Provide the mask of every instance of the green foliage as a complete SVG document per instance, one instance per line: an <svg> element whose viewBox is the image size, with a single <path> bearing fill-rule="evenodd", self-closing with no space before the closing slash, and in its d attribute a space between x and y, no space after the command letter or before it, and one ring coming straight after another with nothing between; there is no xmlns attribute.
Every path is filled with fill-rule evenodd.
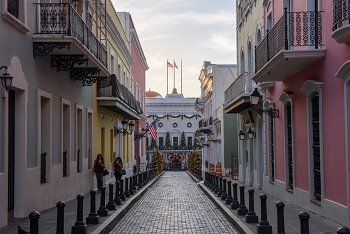
<svg viewBox="0 0 350 234"><path fill-rule="evenodd" d="M166 137L165 147L171 147L170 136L169 132L167 132Z"/></svg>
<svg viewBox="0 0 350 234"><path fill-rule="evenodd" d="M186 146L186 141L184 132L182 132L181 137L180 147L183 148L187 147Z"/></svg>
<svg viewBox="0 0 350 234"><path fill-rule="evenodd" d="M159 160L158 160L159 158L156 150L154 150L153 153L152 158L152 162L151 166L153 170L154 175L158 175L159 173L158 166L159 168Z"/></svg>

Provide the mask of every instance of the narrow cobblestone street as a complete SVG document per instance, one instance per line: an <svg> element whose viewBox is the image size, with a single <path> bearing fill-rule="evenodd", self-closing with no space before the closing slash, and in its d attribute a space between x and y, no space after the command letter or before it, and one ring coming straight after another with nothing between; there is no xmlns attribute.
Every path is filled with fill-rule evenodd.
<svg viewBox="0 0 350 234"><path fill-rule="evenodd" d="M167 171L152 187L150 187L146 193L128 212L117 224L110 233L202 233L238 233L231 224L199 188L186 172L171 172Z"/></svg>

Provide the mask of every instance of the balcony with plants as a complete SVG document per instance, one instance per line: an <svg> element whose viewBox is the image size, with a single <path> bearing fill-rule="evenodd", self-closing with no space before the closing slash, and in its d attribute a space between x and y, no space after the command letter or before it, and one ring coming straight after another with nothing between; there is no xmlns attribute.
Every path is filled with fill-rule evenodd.
<svg viewBox="0 0 350 234"><path fill-rule="evenodd" d="M128 89L127 87L120 83L115 74L113 74L105 80L97 82L97 105L101 106L114 112L120 114L124 117L130 120L136 120L140 119L140 115L144 112L141 108L140 103Z"/></svg>
<svg viewBox="0 0 350 234"><path fill-rule="evenodd" d="M105 79L109 74L107 67L107 52L106 47L93 33L90 27L84 21L81 15L78 14L77 9L81 9L84 5L78 7L68 3L36 3L36 14L32 17L37 19L37 31L32 35L33 47L33 53L34 57L41 57L50 56L51 60L51 67L56 67L58 71L69 71L70 79L83 81L83 85L91 85L99 80ZM83 2L78 3L83 4Z"/></svg>
<svg viewBox="0 0 350 234"><path fill-rule="evenodd" d="M255 85L253 83L251 78L252 74L247 72L243 72L236 79L225 91L225 96L224 107L225 113L238 113L250 107L251 106L250 99L250 95L253 91Z"/></svg>
<svg viewBox="0 0 350 234"><path fill-rule="evenodd" d="M333 27L332 38L338 42L340 44L344 44L350 42L350 0L333 0Z"/></svg>
<svg viewBox="0 0 350 234"><path fill-rule="evenodd" d="M259 45L255 49L255 74L252 78L254 82L282 81L293 75L321 59L325 56L326 50L322 43L322 11L293 12L289 12L285 9L284 14L274 26L271 30L267 31L266 35Z"/></svg>

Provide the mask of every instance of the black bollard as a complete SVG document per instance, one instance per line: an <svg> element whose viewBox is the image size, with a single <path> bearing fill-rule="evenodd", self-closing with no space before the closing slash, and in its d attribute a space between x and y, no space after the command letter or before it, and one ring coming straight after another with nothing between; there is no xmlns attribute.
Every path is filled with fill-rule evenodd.
<svg viewBox="0 0 350 234"><path fill-rule="evenodd" d="M137 187L138 185L138 191L141 187L142 189L142 179L141 175L142 175L140 171L138 174L138 182Z"/></svg>
<svg viewBox="0 0 350 234"><path fill-rule="evenodd" d="M105 205L105 194L106 188L107 187L103 186L101 188L100 202L100 206L97 212L98 215L101 216L108 216L108 210Z"/></svg>
<svg viewBox="0 0 350 234"><path fill-rule="evenodd" d="M219 190L220 186L219 188L220 184L219 186L219 176L215 176L216 184L214 192L216 194L218 194Z"/></svg>
<svg viewBox="0 0 350 234"><path fill-rule="evenodd" d="M119 195L119 191L120 183L117 179L116 183L115 196L114 201L116 205L121 205L121 200Z"/></svg>
<svg viewBox="0 0 350 234"><path fill-rule="evenodd" d="M87 225L84 223L83 218L83 202L84 196L83 194L79 194L77 197L78 201L77 210L77 219L74 225L71 230L71 234L86 234L87 232Z"/></svg>
<svg viewBox="0 0 350 234"><path fill-rule="evenodd" d="M299 216L300 222L300 232L301 230L300 234L309 234L309 226L308 221L310 217L310 215L306 212L300 212L298 216Z"/></svg>
<svg viewBox="0 0 350 234"><path fill-rule="evenodd" d="M29 214L30 224L30 234L38 234L39 232L39 223L40 213L36 211L34 211Z"/></svg>
<svg viewBox="0 0 350 234"><path fill-rule="evenodd" d="M134 193L136 193L137 187L137 174L134 174L133 177L133 187Z"/></svg>
<svg viewBox="0 0 350 234"><path fill-rule="evenodd" d="M56 205L57 209L57 221L56 230L56 234L64 234L64 211L65 203L63 201L59 201Z"/></svg>
<svg viewBox="0 0 350 234"><path fill-rule="evenodd" d="M132 176L129 178L130 182L130 186L129 191L130 195L134 195L133 184L133 176Z"/></svg>
<svg viewBox="0 0 350 234"><path fill-rule="evenodd" d="M249 223L258 223L258 217L254 211L254 188L253 190L252 188L248 190L249 196L249 210L247 214L246 215L246 222Z"/></svg>
<svg viewBox="0 0 350 234"><path fill-rule="evenodd" d="M126 197L125 199L124 190L124 180L122 179L120 179L120 195L119 195L121 200L124 201L125 201Z"/></svg>
<svg viewBox="0 0 350 234"><path fill-rule="evenodd" d="M86 219L86 224L98 224L99 222L99 217L96 212L96 202L95 198L96 194L96 190L91 190L90 193L91 198L90 199L90 212L87 218Z"/></svg>
<svg viewBox="0 0 350 234"><path fill-rule="evenodd" d="M125 181L125 192L124 193L125 197L130 197L130 195L128 187L128 179L126 176Z"/></svg>
<svg viewBox="0 0 350 234"><path fill-rule="evenodd" d="M272 234L272 226L270 226L268 221L267 220L267 214L266 201L267 197L265 194L261 194L260 196L261 202L261 218L260 222L257 226L257 230L258 234Z"/></svg>
<svg viewBox="0 0 350 234"><path fill-rule="evenodd" d="M213 174L213 185L211 189L215 194L215 191L217 187L218 183L217 182L217 176Z"/></svg>
<svg viewBox="0 0 350 234"><path fill-rule="evenodd" d="M229 179L227 182L228 190L228 194L226 200L226 204L231 204L233 200L232 196L231 187L231 182Z"/></svg>
<svg viewBox="0 0 350 234"><path fill-rule="evenodd" d="M277 234L285 234L284 218L284 214L283 210L285 206L285 204L281 201L280 201L276 203L277 211Z"/></svg>
<svg viewBox="0 0 350 234"><path fill-rule="evenodd" d="M337 234L350 234L350 229L349 229L346 227L341 227L337 230Z"/></svg>
<svg viewBox="0 0 350 234"><path fill-rule="evenodd" d="M217 194L219 198L220 196L221 198L222 192L223 194L222 187L222 179L223 179L220 175L219 180L219 189Z"/></svg>
<svg viewBox="0 0 350 234"><path fill-rule="evenodd" d="M225 200L227 198L226 187L226 181L227 181L224 177L222 181L223 181L223 191L221 196L221 200Z"/></svg>
<svg viewBox="0 0 350 234"><path fill-rule="evenodd" d="M238 198L237 193L237 183L233 183L233 196L234 194L233 199L231 205L231 209L236 210L239 206Z"/></svg>
<svg viewBox="0 0 350 234"><path fill-rule="evenodd" d="M107 207L108 210L116 210L116 206L113 199L113 186L114 186L111 182L109 185L109 201L106 207Z"/></svg>
<svg viewBox="0 0 350 234"><path fill-rule="evenodd" d="M242 185L239 186L240 192L240 204L237 210L237 215L246 215L248 211L248 210L245 205L244 191L245 187Z"/></svg>

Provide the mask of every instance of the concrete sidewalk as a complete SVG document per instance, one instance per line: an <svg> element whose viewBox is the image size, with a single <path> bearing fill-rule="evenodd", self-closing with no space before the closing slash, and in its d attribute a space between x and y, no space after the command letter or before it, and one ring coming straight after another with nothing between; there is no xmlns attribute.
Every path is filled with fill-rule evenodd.
<svg viewBox="0 0 350 234"><path fill-rule="evenodd" d="M326 234L337 233L338 228L342 227L342 225L338 223L320 216L319 215L289 203L286 201L282 201L285 205L284 210L284 217L285 233L295 234L296 233L300 233L300 221L298 217L299 213L305 211L310 215L309 224L309 234ZM203 190L226 216L241 233L257 233L257 223L245 223L245 215L237 215L237 210L232 210L230 205L226 205L225 201L220 198L206 186L205 186L203 181L198 182L199 187ZM267 209L267 220L272 227L272 232L277 234L277 212L276 203L282 200L280 200L266 193L262 190L254 190L254 209L255 213L258 217L259 223L261 216L261 204L260 195L264 193L267 197L266 203ZM248 210L249 208L248 191L250 187L243 184L245 187L245 205ZM237 193L238 203L240 198L239 188ZM238 187L242 184L237 181L232 181L232 183L237 183ZM230 180L230 177L225 179ZM192 175L195 180L197 179ZM233 189L232 192L233 197Z"/></svg>
<svg viewBox="0 0 350 234"><path fill-rule="evenodd" d="M133 195L123 201L121 205L117 205L115 210L108 211L108 216L103 217L99 216L99 224L87 224L87 234L96 233L108 233L114 226L110 226L115 223L132 207L134 203L140 199L147 190L161 175L158 175L141 188ZM56 233L57 219L57 208L53 206L53 208L40 212L39 225L39 234L51 234ZM71 229L77 220L77 199L65 203L64 214L64 233L71 233ZM0 228L0 234L14 234L18 233L18 226L29 233L30 227L30 221L28 217L23 219L14 221L9 223L6 227ZM90 204L91 198L90 194L84 194L83 207L83 220L86 224L86 219L90 212ZM107 206L109 199L109 190L108 185L106 185L105 204ZM96 213L100 206L100 193L96 195ZM113 197L115 196L115 187L114 185Z"/></svg>

